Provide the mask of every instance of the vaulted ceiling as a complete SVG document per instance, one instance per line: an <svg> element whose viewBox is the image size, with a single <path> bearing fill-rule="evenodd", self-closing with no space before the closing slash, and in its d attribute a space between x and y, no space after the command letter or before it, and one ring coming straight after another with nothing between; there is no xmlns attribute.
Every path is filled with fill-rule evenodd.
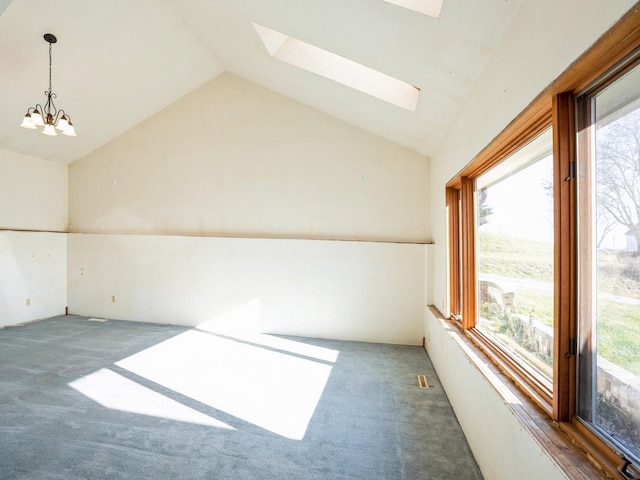
<svg viewBox="0 0 640 480"><path fill-rule="evenodd" d="M0 0L0 148L67 164L85 156L225 70L430 157L461 108L522 0L445 0L438 19L378 0L17 0ZM417 108L411 112L270 56L254 27L254 22L392 76L420 89ZM59 40L53 47L53 90L58 96L55 104L70 113L79 136L51 138L18 126L28 107L46 101L43 93L48 87L48 45L43 38L44 33L54 33Z"/></svg>

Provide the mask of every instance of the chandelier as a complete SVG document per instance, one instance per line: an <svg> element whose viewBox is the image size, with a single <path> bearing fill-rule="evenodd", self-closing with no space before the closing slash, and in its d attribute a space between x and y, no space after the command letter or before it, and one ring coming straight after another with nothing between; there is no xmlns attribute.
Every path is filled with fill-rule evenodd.
<svg viewBox="0 0 640 480"><path fill-rule="evenodd" d="M76 136L75 129L68 114L64 110L56 108L53 99L58 96L52 91L51 70L52 72L52 45L57 42L57 38L52 34L48 33L44 35L44 40L49 43L49 88L44 93L47 99L44 107L37 103L34 107L29 107L25 116L20 126L29 129L37 129L37 127L44 127L42 133L46 135L53 136L57 136L56 128L63 134L69 136Z"/></svg>

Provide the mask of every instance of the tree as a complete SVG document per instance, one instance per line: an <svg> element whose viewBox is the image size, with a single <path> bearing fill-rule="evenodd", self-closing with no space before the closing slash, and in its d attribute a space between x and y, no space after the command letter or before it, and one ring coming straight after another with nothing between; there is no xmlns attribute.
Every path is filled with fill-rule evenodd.
<svg viewBox="0 0 640 480"><path fill-rule="evenodd" d="M478 193L479 206L478 211L478 224L481 226L488 222L488 218L493 212L493 208L486 203L487 199L487 188L482 188Z"/></svg>
<svg viewBox="0 0 640 480"><path fill-rule="evenodd" d="M599 212L598 217L596 231L597 238L596 241L596 246L599 250L601 248L603 243L607 237L615 228L618 223L615 219L612 219L608 212L601 208L601 212Z"/></svg>
<svg viewBox="0 0 640 480"><path fill-rule="evenodd" d="M602 210L599 216L607 216L626 227L636 240L637 250L640 254L640 108L637 108L599 129L596 134L596 169L597 177L596 186L598 205Z"/></svg>

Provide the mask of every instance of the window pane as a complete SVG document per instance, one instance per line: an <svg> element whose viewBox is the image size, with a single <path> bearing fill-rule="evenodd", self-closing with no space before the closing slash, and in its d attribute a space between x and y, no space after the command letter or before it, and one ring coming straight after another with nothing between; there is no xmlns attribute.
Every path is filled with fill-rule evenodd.
<svg viewBox="0 0 640 480"><path fill-rule="evenodd" d="M579 415L600 434L633 457L640 459L640 155L640 66L585 102L591 123L582 135L581 151L587 152L582 161L578 189L580 246L579 253L580 282L579 287L580 330L579 385Z"/></svg>
<svg viewBox="0 0 640 480"><path fill-rule="evenodd" d="M554 275L553 264L554 250L552 133L549 129L494 168L476 180L477 261L478 281L477 289L478 307L476 327L531 371L540 374L551 389L552 372L554 291L553 284Z"/></svg>

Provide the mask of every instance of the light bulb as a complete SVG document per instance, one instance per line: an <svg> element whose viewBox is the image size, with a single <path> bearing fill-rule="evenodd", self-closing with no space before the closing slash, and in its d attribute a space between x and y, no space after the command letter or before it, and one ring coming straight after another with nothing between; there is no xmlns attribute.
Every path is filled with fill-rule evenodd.
<svg viewBox="0 0 640 480"><path fill-rule="evenodd" d="M63 135L70 136L77 136L75 130L75 129L71 121L68 121L67 127L62 131Z"/></svg>
<svg viewBox="0 0 640 480"><path fill-rule="evenodd" d="M36 110L31 114L32 124L35 126L43 126L44 124L43 118L41 114L38 110Z"/></svg>
<svg viewBox="0 0 640 480"><path fill-rule="evenodd" d="M64 116L57 122L56 127L57 129L64 132L68 127L68 122L65 116Z"/></svg>
<svg viewBox="0 0 640 480"><path fill-rule="evenodd" d="M53 125L52 124L48 124L46 125L45 125L43 130L43 134L50 136L57 136L57 134Z"/></svg>
<svg viewBox="0 0 640 480"><path fill-rule="evenodd" d="M21 127L29 129L36 129L36 127L33 123L33 121L30 114L28 112L23 119L22 123L20 125Z"/></svg>

